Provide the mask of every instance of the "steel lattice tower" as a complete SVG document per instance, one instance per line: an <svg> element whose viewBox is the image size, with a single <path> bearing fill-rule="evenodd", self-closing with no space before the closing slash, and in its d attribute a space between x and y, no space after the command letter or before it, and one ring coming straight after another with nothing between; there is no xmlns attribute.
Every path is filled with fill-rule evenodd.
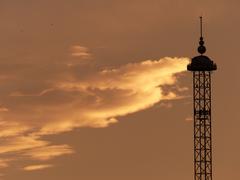
<svg viewBox="0 0 240 180"><path fill-rule="evenodd" d="M191 62L187 67L188 71L192 71L193 75L193 94L194 122L194 180L212 180L212 137L211 114L211 72L217 69L216 64L206 56L203 55L206 51L204 44L202 33L202 17L200 17L200 23L201 35L199 43L198 51L200 55L193 58Z"/></svg>

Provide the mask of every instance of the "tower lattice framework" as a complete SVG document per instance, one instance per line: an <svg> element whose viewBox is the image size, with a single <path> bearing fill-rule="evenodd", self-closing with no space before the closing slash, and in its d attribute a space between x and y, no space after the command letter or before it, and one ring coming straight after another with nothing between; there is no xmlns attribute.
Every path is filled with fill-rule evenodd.
<svg viewBox="0 0 240 180"><path fill-rule="evenodd" d="M188 71L192 71L193 75L193 104L194 114L193 112L194 118L194 180L212 180L212 130L211 107L211 75L212 71L216 70L217 68L216 64L209 58L207 56L203 55L206 51L204 44L202 33L202 17L200 17L201 33L199 44L198 51L200 55L193 58L191 62L187 67Z"/></svg>
<svg viewBox="0 0 240 180"><path fill-rule="evenodd" d="M193 86L194 108L194 166L195 180L212 180L212 141L211 130L212 132L211 123L211 71L193 71Z"/></svg>

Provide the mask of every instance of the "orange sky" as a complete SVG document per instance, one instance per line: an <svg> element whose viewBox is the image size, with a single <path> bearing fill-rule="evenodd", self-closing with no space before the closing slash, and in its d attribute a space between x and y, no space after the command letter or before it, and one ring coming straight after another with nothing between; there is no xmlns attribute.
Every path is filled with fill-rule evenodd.
<svg viewBox="0 0 240 180"><path fill-rule="evenodd" d="M239 22L240 14L238 10L240 3L234 0L203 1L155 0L109 1L70 0L66 1L58 0L39 1L27 0L23 2L15 0L1 0L0 5L0 111L0 180L52 180L56 179L61 180L122 180L193 179L193 171L192 106L191 73L185 71L190 58L197 54L196 49L198 44L199 32L198 19L199 15L204 15L204 35L208 54L218 65L218 70L213 75L213 110L214 178L220 180L240 178L238 171L240 158L239 154L240 146L238 142L240 123L237 118L239 95L238 47L240 40L238 34L240 29Z"/></svg>

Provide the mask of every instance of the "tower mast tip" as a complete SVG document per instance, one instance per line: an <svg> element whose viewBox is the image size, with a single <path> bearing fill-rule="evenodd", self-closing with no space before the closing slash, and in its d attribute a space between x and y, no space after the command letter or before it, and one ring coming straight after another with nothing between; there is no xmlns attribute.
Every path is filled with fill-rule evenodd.
<svg viewBox="0 0 240 180"><path fill-rule="evenodd" d="M203 34L202 29L203 23L202 19L203 19L201 15L200 18L200 39L199 44L198 51L201 55L205 53L206 51L206 47L204 45Z"/></svg>

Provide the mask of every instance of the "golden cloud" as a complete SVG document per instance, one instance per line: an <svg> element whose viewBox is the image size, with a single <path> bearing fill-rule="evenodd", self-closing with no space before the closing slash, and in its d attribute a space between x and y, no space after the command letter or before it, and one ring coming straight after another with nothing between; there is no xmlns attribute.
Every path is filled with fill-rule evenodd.
<svg viewBox="0 0 240 180"><path fill-rule="evenodd" d="M55 157L68 154L72 154L73 152L72 148L70 146L66 145L54 145L50 146L46 146L38 148L35 148L25 152L24 155L30 156L31 158L36 160L40 160L44 161L45 160L49 160Z"/></svg>
<svg viewBox="0 0 240 180"><path fill-rule="evenodd" d="M0 169L3 168L5 168L9 166L9 162L12 160L8 159L0 159Z"/></svg>
<svg viewBox="0 0 240 180"><path fill-rule="evenodd" d="M32 165L24 167L23 169L27 171L31 171L40 170L52 167L54 166L50 164L41 164L39 165Z"/></svg>
<svg viewBox="0 0 240 180"><path fill-rule="evenodd" d="M20 152L26 150L32 149L40 147L44 147L48 145L49 143L45 141L36 139L36 138L30 135L26 136L22 136L24 135L20 136L17 136L8 138L4 140L2 140L3 142L1 143L0 150L0 154L14 152Z"/></svg>
<svg viewBox="0 0 240 180"><path fill-rule="evenodd" d="M118 122L118 117L124 116L153 106L162 100L166 100L178 98L178 95L172 92L167 94L163 93L162 86L176 84L176 79L175 74L185 71L189 58L173 58L167 57L159 60L148 60L137 63L130 63L118 68L106 69L96 72L88 73L80 76L75 71L71 72L67 71L58 76L53 76L38 82L38 89L30 89L26 87L21 87L21 89L16 89L7 95L3 96L3 105L10 108L10 111L2 113L0 121L0 137L2 142L0 146L0 155L3 156L10 153L15 154L24 158L29 158L34 160L45 161L63 155L75 153L69 145L56 145L49 141L43 140L43 136L71 131L75 128L83 127L102 128ZM33 165L24 167L24 170L38 170L50 167L53 165ZM74 47L75 52L80 51L87 53L87 49L80 47ZM1 163L6 166L8 162ZM85 55L81 53L77 55Z"/></svg>
<svg viewBox="0 0 240 180"><path fill-rule="evenodd" d="M83 59L87 59L91 57L91 55L88 48L83 46L77 45L75 45L71 47L71 56L76 57L82 58Z"/></svg>

